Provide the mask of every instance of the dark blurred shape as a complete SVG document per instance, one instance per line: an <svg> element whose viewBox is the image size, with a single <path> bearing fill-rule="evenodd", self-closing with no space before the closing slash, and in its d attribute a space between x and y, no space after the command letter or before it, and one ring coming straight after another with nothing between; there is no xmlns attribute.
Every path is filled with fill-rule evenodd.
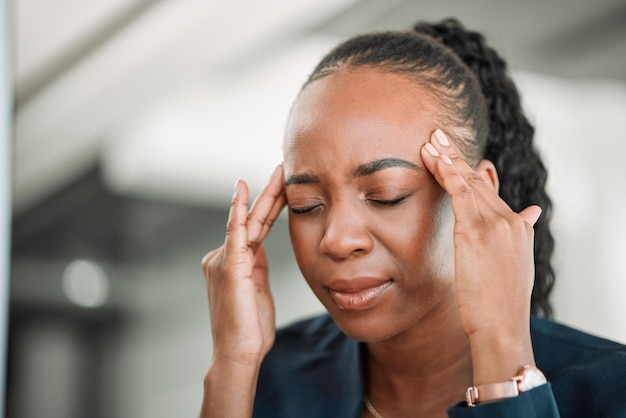
<svg viewBox="0 0 626 418"><path fill-rule="evenodd" d="M5 405L7 330L10 248L10 221L12 201L11 194L12 176L11 157L13 153L12 133L13 99L12 75L13 63L11 47L10 18L9 0L0 0L0 416L4 413Z"/></svg>
<svg viewBox="0 0 626 418"><path fill-rule="evenodd" d="M225 222L226 208L195 207L116 195L110 192L100 180L99 169L95 167L68 187L17 217L13 223L13 247L11 277L10 332L7 411L9 417L45 416L62 418L115 416L122 402L128 404L129 399L120 399L119 382L124 379L122 364L126 361L124 338L139 332L136 320L145 321L141 308L132 304L138 298L153 298L165 314L170 307L161 303L169 297L179 313L199 305L199 310L205 311L204 295L195 289L203 289L199 264L203 251L215 244L211 237L222 238L217 234L210 234L210 225L219 225L220 233ZM101 306L83 307L70 300L63 288L63 277L70 265L77 265L89 274L106 274L109 281L108 298ZM189 308L182 308L172 289L185 289L198 295L194 301L187 299ZM158 271L163 263L171 267L170 271L151 276L149 287L145 287L137 270ZM182 253L198 261L195 266L186 259L179 261ZM161 332L167 334L173 331L164 325ZM172 314L173 326L177 326L176 316ZM138 404L146 401L137 399Z"/></svg>

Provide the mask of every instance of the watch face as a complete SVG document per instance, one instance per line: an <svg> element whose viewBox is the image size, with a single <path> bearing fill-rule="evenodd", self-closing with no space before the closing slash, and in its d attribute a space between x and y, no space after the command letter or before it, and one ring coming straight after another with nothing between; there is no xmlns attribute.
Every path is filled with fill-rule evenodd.
<svg viewBox="0 0 626 418"><path fill-rule="evenodd" d="M530 390L543 384L547 382L545 377L542 372L535 368L527 368L523 373L523 378L521 382L519 382L519 388L520 392L524 392Z"/></svg>

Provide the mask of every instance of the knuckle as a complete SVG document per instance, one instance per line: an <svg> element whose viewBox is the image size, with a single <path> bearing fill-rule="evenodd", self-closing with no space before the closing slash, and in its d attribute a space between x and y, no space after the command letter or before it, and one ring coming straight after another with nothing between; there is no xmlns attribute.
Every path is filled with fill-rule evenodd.
<svg viewBox="0 0 626 418"><path fill-rule="evenodd" d="M265 227L271 227L275 221L272 219L268 216L269 217L250 217L249 220L255 223L262 228Z"/></svg>
<svg viewBox="0 0 626 418"><path fill-rule="evenodd" d="M524 221L521 221L524 223L524 227L526 232L529 237L534 238L535 234L535 231L534 226Z"/></svg>
<svg viewBox="0 0 626 418"><path fill-rule="evenodd" d="M236 231L236 230L242 226L238 223L231 219L232 220L229 220L226 226L226 230L225 233L226 237L233 235Z"/></svg>
<svg viewBox="0 0 626 418"><path fill-rule="evenodd" d="M497 233L502 234L510 234L512 230L512 226L509 220L504 217L497 217L492 223L492 229L496 231Z"/></svg>
<svg viewBox="0 0 626 418"><path fill-rule="evenodd" d="M517 215L516 214L513 218L512 224L516 234L523 236L534 236L534 231L533 227L524 220L524 219Z"/></svg>
<svg viewBox="0 0 626 418"><path fill-rule="evenodd" d="M238 258L225 264L221 267L220 272L224 277L233 277L237 276L239 272L244 271L248 266L248 262L244 259Z"/></svg>
<svg viewBox="0 0 626 418"><path fill-rule="evenodd" d="M209 267L213 264L215 259L217 258L217 254L218 254L222 247L213 250L204 255L204 256L201 261L202 270L206 272Z"/></svg>
<svg viewBox="0 0 626 418"><path fill-rule="evenodd" d="M483 222L473 222L472 224L466 225L466 228L459 230L460 236L461 234L465 241L474 244L484 244L490 242L490 234L488 229Z"/></svg>
<svg viewBox="0 0 626 418"><path fill-rule="evenodd" d="M258 242L254 241L249 241L247 247L248 253L252 255L255 254L257 249L260 245Z"/></svg>
<svg viewBox="0 0 626 418"><path fill-rule="evenodd" d="M480 184L484 183L484 180L481 176L474 172L471 172L471 173L467 175L466 180L469 183Z"/></svg>
<svg viewBox="0 0 626 418"><path fill-rule="evenodd" d="M449 190L452 195L456 194L465 195L469 194L473 194L473 189L461 175L457 173L452 173L444 177L444 182L446 185L445 187Z"/></svg>
<svg viewBox="0 0 626 418"><path fill-rule="evenodd" d="M201 262L202 271L205 272L206 272L209 267L211 260L212 259L208 256L210 255L208 254L204 256Z"/></svg>
<svg viewBox="0 0 626 418"><path fill-rule="evenodd" d="M207 281L212 281L221 276L225 273L225 251L224 244L218 248L212 251L205 255L202 261L202 266L203 272Z"/></svg>
<svg viewBox="0 0 626 418"><path fill-rule="evenodd" d="M235 229L235 226L233 222L229 220L228 224L227 222L225 233L226 237L231 236Z"/></svg>
<svg viewBox="0 0 626 418"><path fill-rule="evenodd" d="M495 234L511 242L519 242L524 237L528 236L527 228L522 218L515 217L500 216L490 222L490 230L492 234Z"/></svg>
<svg viewBox="0 0 626 418"><path fill-rule="evenodd" d="M249 222L251 222L261 228L264 224L265 222L263 218L255 217L249 217Z"/></svg>
<svg viewBox="0 0 626 418"><path fill-rule="evenodd" d="M473 188L466 182L464 181L459 181L457 187L457 193L458 193L463 196L468 197L469 197L473 196L474 192Z"/></svg>

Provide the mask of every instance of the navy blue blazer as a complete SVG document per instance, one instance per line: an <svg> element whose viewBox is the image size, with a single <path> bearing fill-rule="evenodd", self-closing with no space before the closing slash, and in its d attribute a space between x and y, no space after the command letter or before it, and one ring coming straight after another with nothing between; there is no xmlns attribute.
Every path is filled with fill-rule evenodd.
<svg viewBox="0 0 626 418"><path fill-rule="evenodd" d="M470 408L463 402L448 408L450 418L589 418L626 418L626 346L590 335L550 321L532 317L531 322L531 333L537 366L546 374L549 383L515 397ZM299 322L278 331L276 343L263 362L258 383L253 416L257 418L360 418L363 405L363 371L364 345L345 335L327 314Z"/></svg>

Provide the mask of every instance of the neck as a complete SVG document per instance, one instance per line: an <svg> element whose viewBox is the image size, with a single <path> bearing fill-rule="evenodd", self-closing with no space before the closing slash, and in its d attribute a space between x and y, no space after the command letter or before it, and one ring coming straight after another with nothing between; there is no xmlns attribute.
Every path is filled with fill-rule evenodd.
<svg viewBox="0 0 626 418"><path fill-rule="evenodd" d="M465 390L472 383L472 365L469 341L461 325L456 308L456 301L452 303L443 303L412 328L393 338L367 345L367 377L366 392L369 398L383 416L415 416L417 411L430 411L428 416L445 415L446 408L462 400Z"/></svg>

